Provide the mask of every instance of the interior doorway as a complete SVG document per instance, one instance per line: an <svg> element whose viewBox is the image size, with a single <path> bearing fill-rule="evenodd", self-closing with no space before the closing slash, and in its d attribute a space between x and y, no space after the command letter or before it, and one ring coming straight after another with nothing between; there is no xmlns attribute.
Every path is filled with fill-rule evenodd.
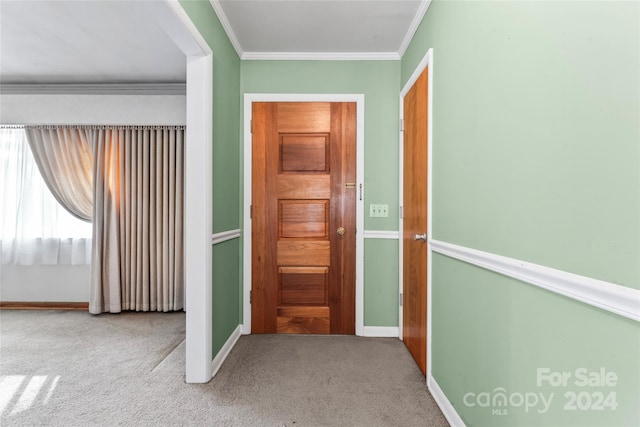
<svg viewBox="0 0 640 427"><path fill-rule="evenodd" d="M432 74L433 70L432 51L429 51L405 86L400 95L401 134L400 139L400 189L401 211L400 227L402 239L400 246L400 288L402 308L400 312L401 337L425 377L430 377L430 354L431 304L430 273L431 255L430 246L432 201L431 194L432 181L431 177L432 153L431 146Z"/></svg>
<svg viewBox="0 0 640 427"><path fill-rule="evenodd" d="M355 334L355 272L356 230L356 104L333 102L257 102L252 105L252 244L252 333L323 334Z"/></svg>
<svg viewBox="0 0 640 427"><path fill-rule="evenodd" d="M212 125L213 91L212 85L213 73L213 52L182 7L178 2L166 0L162 2L150 2L146 7L185 55L187 68L186 101L187 106L186 117L187 129L184 158L186 166L184 181L184 252L186 331L186 383L206 383L212 378L212 268L211 263L212 249L211 245L212 223L212 154L211 142L213 138Z"/></svg>
<svg viewBox="0 0 640 427"><path fill-rule="evenodd" d="M363 335L363 297L364 153L364 95L298 94L245 94L245 106L244 261L243 333L274 333L279 330L285 333L334 333ZM274 174L268 180L264 171L262 177L254 177L252 169L253 161L264 162L260 148L254 145L254 138L261 132L271 133L273 154L268 156ZM312 129L305 129L289 121L293 109L302 108L303 122L312 123ZM345 153L332 145L332 133L339 139L356 138ZM271 128L260 109L268 116L278 115L284 126L281 130ZM328 113L318 122L309 119L311 111L320 109ZM275 193L277 197L260 208L264 194ZM254 264L265 261L265 257L273 262L254 271ZM305 182L303 186L290 182L297 174ZM339 126L332 130L332 123L351 122L345 129ZM254 225L264 240L254 240ZM275 284L273 289L259 288L265 283ZM344 162L352 164L344 170L337 165ZM350 288L339 284L344 281L356 284ZM312 193L304 195L299 190L304 187ZM343 308L340 303L343 298L348 302ZM335 178L331 176L330 170L336 170ZM276 103L282 103L283 107L273 107ZM304 295L302 288L311 292ZM254 243L260 250L254 252ZM342 262L342 254L348 254Z"/></svg>

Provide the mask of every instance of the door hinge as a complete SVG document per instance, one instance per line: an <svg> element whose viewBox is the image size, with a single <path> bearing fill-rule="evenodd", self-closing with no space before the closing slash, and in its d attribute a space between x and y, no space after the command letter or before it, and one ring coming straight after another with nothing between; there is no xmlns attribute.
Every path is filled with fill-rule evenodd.
<svg viewBox="0 0 640 427"><path fill-rule="evenodd" d="M252 304L252 290L250 290L250 296L249 294L250 300L250 304Z"/></svg>
<svg viewBox="0 0 640 427"><path fill-rule="evenodd" d="M400 206L399 211L400 209L400 218L404 218L403 213L403 206Z"/></svg>
<svg viewBox="0 0 640 427"><path fill-rule="evenodd" d="M402 119L400 119L400 130L401 132L404 131L404 120Z"/></svg>
<svg viewBox="0 0 640 427"><path fill-rule="evenodd" d="M253 206L251 204L250 206L250 213L249 211L250 215L250 219L252 219Z"/></svg>
<svg viewBox="0 0 640 427"><path fill-rule="evenodd" d="M250 121L250 133L253 133L253 122L251 118Z"/></svg>
<svg viewBox="0 0 640 427"><path fill-rule="evenodd" d="M402 306L403 306L403 296L402 292L399 296L399 305Z"/></svg>

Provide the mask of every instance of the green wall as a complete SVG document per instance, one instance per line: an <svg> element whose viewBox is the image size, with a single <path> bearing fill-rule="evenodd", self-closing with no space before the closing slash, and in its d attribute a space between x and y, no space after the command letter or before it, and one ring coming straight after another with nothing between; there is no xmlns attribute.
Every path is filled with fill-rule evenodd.
<svg viewBox="0 0 640 427"><path fill-rule="evenodd" d="M634 288L640 287L640 3L636 2L433 2L402 60L401 79L403 86L429 47L434 49L433 152L433 238ZM636 322L435 253L433 260L432 374L467 425L640 425L640 325ZM468 393L492 393L501 386L508 393L555 393L550 409L543 414L511 405L506 415L492 414L492 408L466 405L463 397ZM593 393L616 394L617 410L564 410L572 392L593 399ZM615 386L583 387L575 384L577 368L596 372L601 368L618 376ZM566 386L552 387L536 384L538 368L573 374Z"/></svg>
<svg viewBox="0 0 640 427"><path fill-rule="evenodd" d="M207 0L181 0L181 5L185 10L213 51L213 220L213 232L220 232L239 228L241 191L240 182L240 105L240 61L224 30L210 4ZM238 240L213 246L213 355L215 356L241 321L241 315L238 302L241 290L240 265L241 250Z"/></svg>
<svg viewBox="0 0 640 427"><path fill-rule="evenodd" d="M639 57L638 2L446 2L434 1L402 62L403 85L429 47L434 47L434 186L434 238L472 247L635 288L640 288L640 244L640 190L640 172Z"/></svg>
<svg viewBox="0 0 640 427"><path fill-rule="evenodd" d="M372 239L365 239L364 250L365 257L364 290L364 326L398 326L399 312L398 289L398 279L399 275L398 264L398 240Z"/></svg>
<svg viewBox="0 0 640 427"><path fill-rule="evenodd" d="M398 101L400 74L400 61L242 61L242 93L262 93L365 94L365 176L364 180L365 230L398 230ZM368 240L365 246L364 274L365 326L398 326L398 275L397 271L398 243L392 240L379 240L374 242ZM368 212L370 203L389 204L389 218L368 218Z"/></svg>

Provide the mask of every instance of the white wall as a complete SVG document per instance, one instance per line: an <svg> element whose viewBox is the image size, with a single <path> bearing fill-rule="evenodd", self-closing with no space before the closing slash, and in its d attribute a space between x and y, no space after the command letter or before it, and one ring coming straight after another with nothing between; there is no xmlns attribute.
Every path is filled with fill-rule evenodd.
<svg viewBox="0 0 640 427"><path fill-rule="evenodd" d="M32 266L12 265L0 265L0 300L4 302L15 301L25 302L29 301L38 302L88 302L90 290L90 265L36 265Z"/></svg>
<svg viewBox="0 0 640 427"><path fill-rule="evenodd" d="M0 123L5 124L104 124L145 125L156 124L179 125L186 124L186 95L92 95L84 94L62 95L37 94L21 95L8 94L0 96Z"/></svg>
<svg viewBox="0 0 640 427"><path fill-rule="evenodd" d="M145 125L156 124L179 125L186 124L186 97L182 95L99 95L77 94L70 95L48 94L31 94L27 95L13 94L0 96L0 124L104 124ZM43 302L87 302L89 298L90 265L26 266L0 265L0 301Z"/></svg>

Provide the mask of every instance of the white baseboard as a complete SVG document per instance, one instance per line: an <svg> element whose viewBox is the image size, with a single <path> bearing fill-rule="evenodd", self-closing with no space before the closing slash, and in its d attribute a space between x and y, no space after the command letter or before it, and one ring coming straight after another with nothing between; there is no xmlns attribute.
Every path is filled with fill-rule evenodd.
<svg viewBox="0 0 640 427"><path fill-rule="evenodd" d="M399 337L399 327L390 327L368 326L363 326L363 332L362 336L367 337Z"/></svg>
<svg viewBox="0 0 640 427"><path fill-rule="evenodd" d="M240 337L242 329L242 325L238 325L236 329L232 333L228 339L218 353L212 362L212 373L211 377L213 378L217 373L235 345Z"/></svg>
<svg viewBox="0 0 640 427"><path fill-rule="evenodd" d="M434 376L430 376L427 382L428 388L438 406L451 426L456 427L463 427L466 425L435 380Z"/></svg>

